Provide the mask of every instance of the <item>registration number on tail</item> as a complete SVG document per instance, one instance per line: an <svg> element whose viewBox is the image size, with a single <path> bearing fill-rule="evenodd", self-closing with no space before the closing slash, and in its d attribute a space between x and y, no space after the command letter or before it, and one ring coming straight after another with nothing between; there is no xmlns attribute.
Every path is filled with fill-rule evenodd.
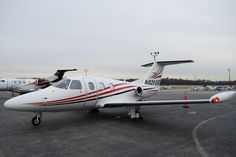
<svg viewBox="0 0 236 157"><path fill-rule="evenodd" d="M161 81L159 80L145 80L145 84L155 86L161 85L160 84Z"/></svg>

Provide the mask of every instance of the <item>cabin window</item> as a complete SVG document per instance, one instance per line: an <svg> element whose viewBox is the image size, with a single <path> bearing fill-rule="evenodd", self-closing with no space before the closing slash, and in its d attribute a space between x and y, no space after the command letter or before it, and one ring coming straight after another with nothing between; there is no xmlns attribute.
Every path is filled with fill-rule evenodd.
<svg viewBox="0 0 236 157"><path fill-rule="evenodd" d="M81 81L77 80L72 80L71 84L70 85L70 89L77 89L81 90L82 88L82 86Z"/></svg>
<svg viewBox="0 0 236 157"><path fill-rule="evenodd" d="M105 84L102 82L99 83L100 89L105 89Z"/></svg>
<svg viewBox="0 0 236 157"><path fill-rule="evenodd" d="M23 81L23 84L26 84L26 81Z"/></svg>
<svg viewBox="0 0 236 157"><path fill-rule="evenodd" d="M95 88L94 83L92 82L88 82L88 85L90 90L94 90Z"/></svg>
<svg viewBox="0 0 236 157"><path fill-rule="evenodd" d="M18 84L21 84L23 82L19 81L18 80Z"/></svg>
<svg viewBox="0 0 236 157"><path fill-rule="evenodd" d="M111 82L109 85L109 86L111 90L114 90L114 86Z"/></svg>
<svg viewBox="0 0 236 157"><path fill-rule="evenodd" d="M71 80L69 79L64 79L60 81L58 81L58 82L53 84L52 86L63 89L67 89L69 85Z"/></svg>
<svg viewBox="0 0 236 157"><path fill-rule="evenodd" d="M17 84L17 81L14 81L14 84Z"/></svg>

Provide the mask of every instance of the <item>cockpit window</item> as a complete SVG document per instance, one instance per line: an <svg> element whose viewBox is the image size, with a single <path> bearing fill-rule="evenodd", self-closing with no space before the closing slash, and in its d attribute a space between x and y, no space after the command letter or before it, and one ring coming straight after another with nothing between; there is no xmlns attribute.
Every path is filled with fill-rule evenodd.
<svg viewBox="0 0 236 157"><path fill-rule="evenodd" d="M53 84L52 86L63 89L67 89L71 81L70 79L64 79L58 82Z"/></svg>
<svg viewBox="0 0 236 157"><path fill-rule="evenodd" d="M3 82L4 84L5 80L0 80L0 82Z"/></svg>
<svg viewBox="0 0 236 157"><path fill-rule="evenodd" d="M82 85L80 81L78 80L72 80L71 84L70 85L70 89L76 89L81 90L82 89Z"/></svg>

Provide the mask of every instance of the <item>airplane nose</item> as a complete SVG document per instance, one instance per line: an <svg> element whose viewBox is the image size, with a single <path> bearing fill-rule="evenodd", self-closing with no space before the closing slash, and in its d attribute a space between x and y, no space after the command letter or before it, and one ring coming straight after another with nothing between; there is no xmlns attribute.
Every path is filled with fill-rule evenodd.
<svg viewBox="0 0 236 157"><path fill-rule="evenodd" d="M13 98L8 100L4 103L4 107L8 109L15 110L19 107L16 106L20 106L19 105L15 99L16 98Z"/></svg>
<svg viewBox="0 0 236 157"><path fill-rule="evenodd" d="M4 103L4 107L11 110L21 110L22 106L21 108L22 104L21 106L22 101L21 101L16 97L8 100Z"/></svg>
<svg viewBox="0 0 236 157"><path fill-rule="evenodd" d="M37 91L38 92L34 92L18 96L10 99L5 102L4 105L5 108L10 110L21 111L27 112L30 111L36 111L41 110L44 108L39 105L34 105L30 103L33 102L37 102L42 101L41 98L41 92Z"/></svg>

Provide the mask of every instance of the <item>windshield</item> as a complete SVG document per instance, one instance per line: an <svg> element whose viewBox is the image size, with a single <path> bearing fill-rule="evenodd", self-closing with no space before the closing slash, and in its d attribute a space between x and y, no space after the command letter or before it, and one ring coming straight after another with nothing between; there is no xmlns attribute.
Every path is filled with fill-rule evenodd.
<svg viewBox="0 0 236 157"><path fill-rule="evenodd" d="M63 89L67 89L69 85L71 80L69 79L64 79L58 82L53 84L52 86Z"/></svg>

